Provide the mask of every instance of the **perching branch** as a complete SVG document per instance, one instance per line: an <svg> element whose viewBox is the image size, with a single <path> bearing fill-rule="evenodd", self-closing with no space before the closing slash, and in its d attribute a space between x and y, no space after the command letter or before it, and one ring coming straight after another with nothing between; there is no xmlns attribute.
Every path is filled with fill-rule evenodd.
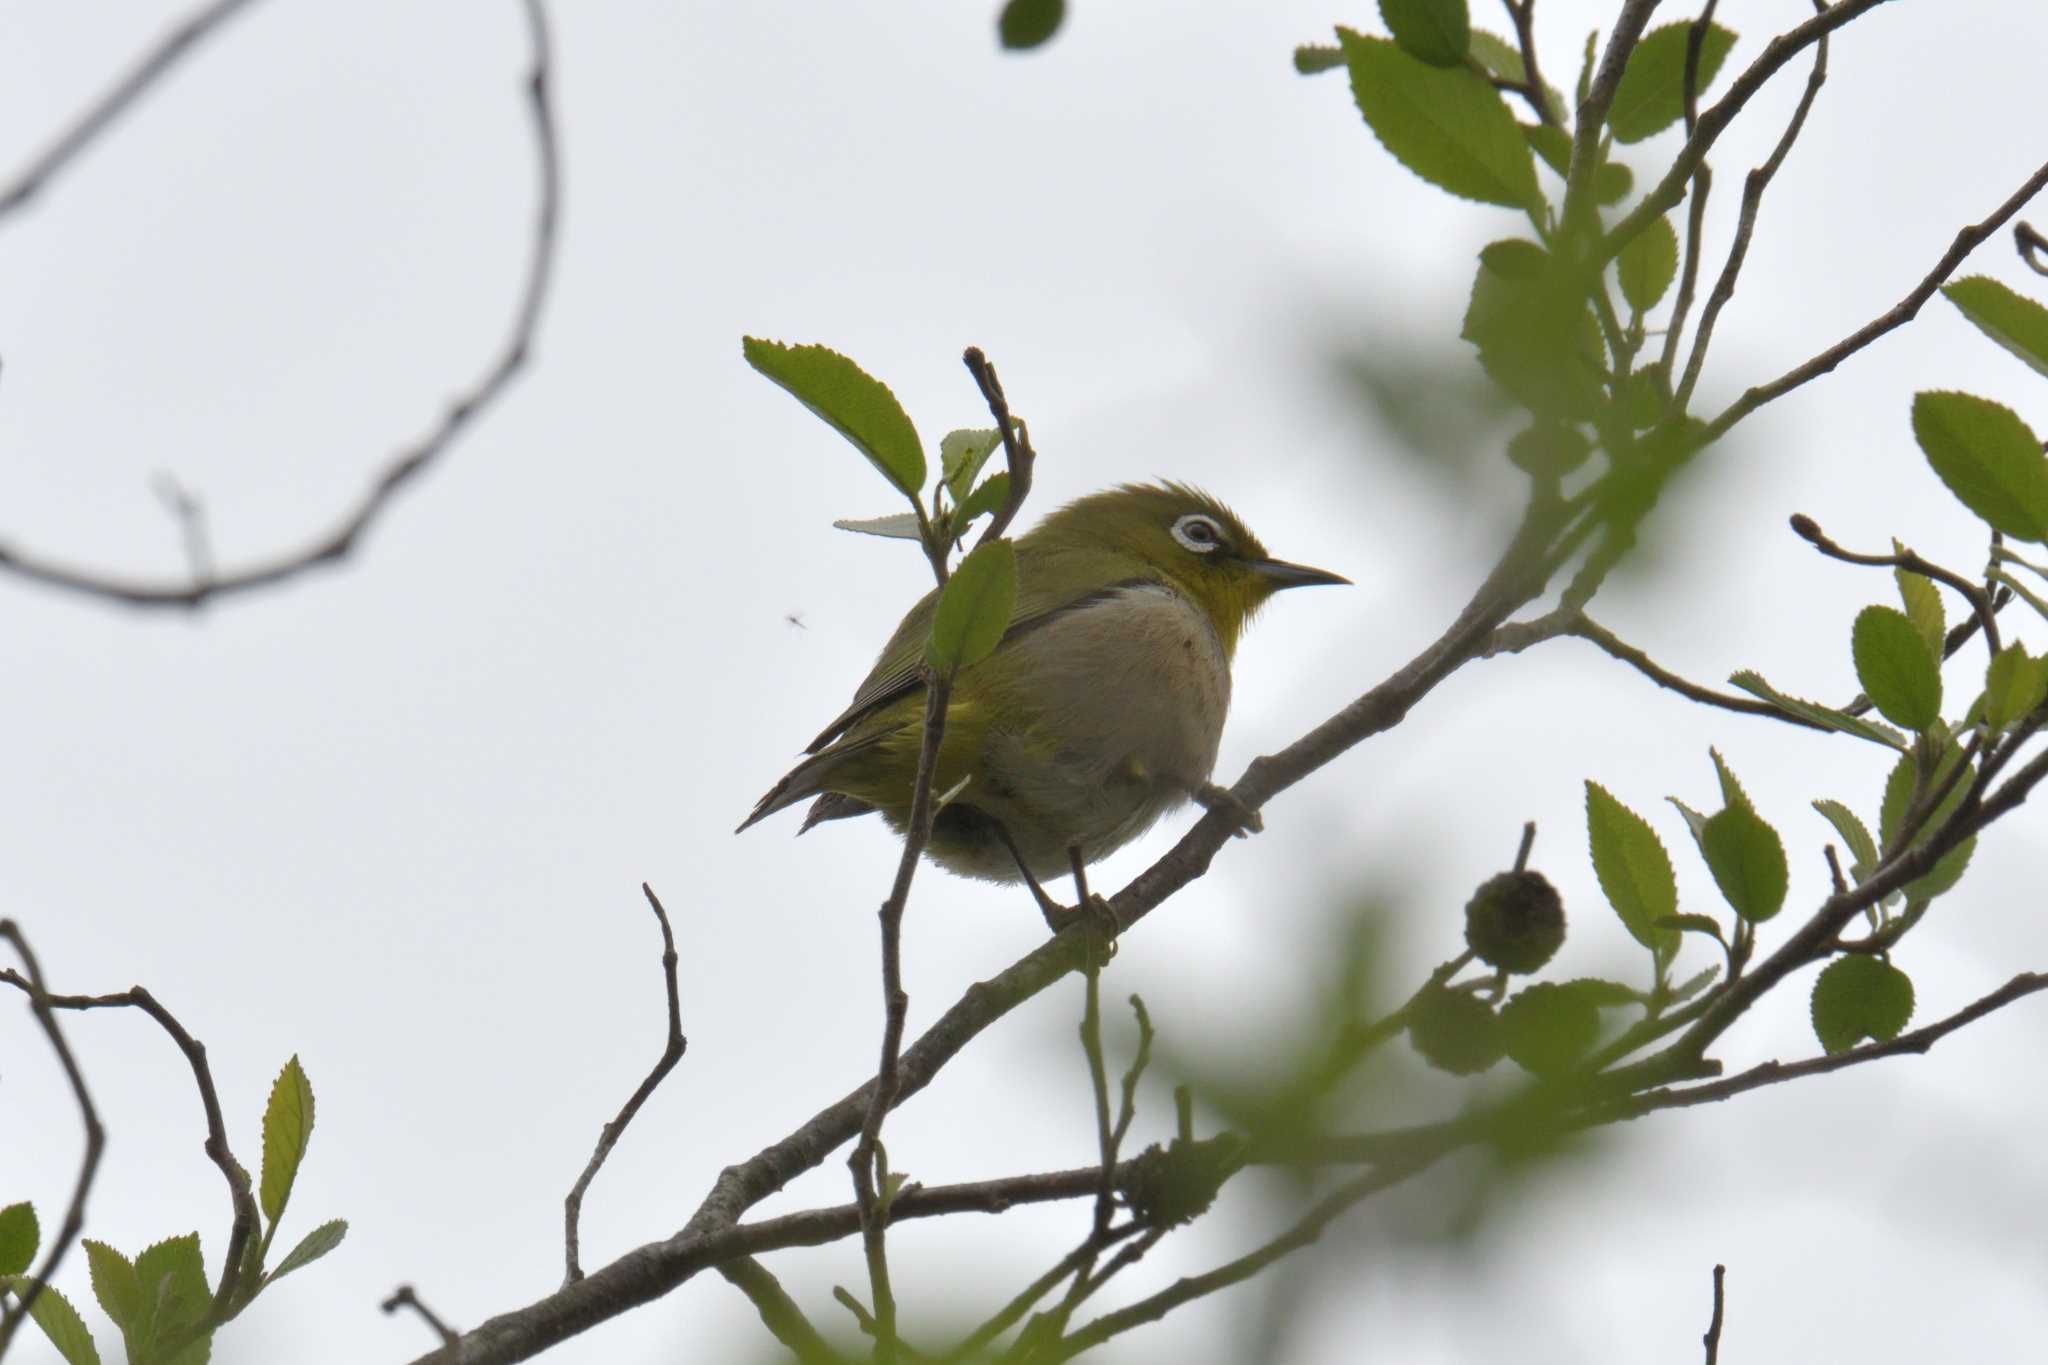
<svg viewBox="0 0 2048 1365"><path fill-rule="evenodd" d="M507 337L481 376L455 399L429 432L387 465L338 524L310 544L239 569L203 574L181 585L118 577L75 567L0 545L0 570L45 585L136 608L196 608L215 598L283 583L313 569L345 560L405 486L434 465L468 428L501 397L528 364L555 265L560 194L560 151L551 99L552 59L544 0L522 0L531 37L532 65L526 84L538 170L538 199L524 281ZM249 0L222 0L171 34L156 51L25 173L12 190L0 196L0 213L27 197L130 105L170 64Z"/></svg>
<svg viewBox="0 0 2048 1365"><path fill-rule="evenodd" d="M667 1007L667 1021L664 1048L660 1057L615 1118L603 1127L590 1160L565 1199L565 1284L581 1279L579 1229L581 1204L587 1189L640 1108L685 1054L688 1043L681 1030L677 973L678 957L669 919L657 895L644 881L641 888L657 919L664 947L660 960L665 983Z"/></svg>

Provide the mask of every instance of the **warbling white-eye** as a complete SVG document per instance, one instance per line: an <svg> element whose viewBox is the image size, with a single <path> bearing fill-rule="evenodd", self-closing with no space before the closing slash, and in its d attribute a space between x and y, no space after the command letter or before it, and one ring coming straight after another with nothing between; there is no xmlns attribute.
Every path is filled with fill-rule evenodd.
<svg viewBox="0 0 2048 1365"><path fill-rule="evenodd" d="M1069 870L1086 898L1082 869L1143 833L1159 816L1190 799L1230 810L1235 801L1209 782L1229 702L1231 660L1243 627L1272 594L1288 587L1349 582L1335 574L1274 559L1233 513L1199 490L1169 483L1118 487L1071 502L1014 542L1018 589L1009 627L994 652L956 675L933 783L935 794L960 789L934 818L927 856L955 873L995 881L1026 881L1050 922L1058 911L1039 883ZM920 665L939 595L934 590L907 613L851 702L806 749L809 755L759 800L740 830L798 801L816 797L803 826L878 811L899 833L907 827L923 732L925 701ZM1256 814L1239 810L1240 824L1256 828Z"/></svg>

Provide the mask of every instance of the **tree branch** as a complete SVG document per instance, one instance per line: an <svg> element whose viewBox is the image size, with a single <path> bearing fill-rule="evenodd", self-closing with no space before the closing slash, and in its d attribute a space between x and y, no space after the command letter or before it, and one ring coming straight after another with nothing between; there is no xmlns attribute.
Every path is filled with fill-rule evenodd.
<svg viewBox="0 0 2048 1365"><path fill-rule="evenodd" d="M452 401L443 417L424 437L386 466L341 522L311 544L243 568L175 585L108 575L32 555L0 545L0 569L29 581L136 608L196 608L215 598L280 584L315 568L344 561L404 487L433 465L523 372L529 360L557 254L561 156L550 94L552 61L544 0L523 0L534 54L527 89L538 166L539 196L525 278L508 335L482 376ZM84 135L69 143L62 139L24 178L28 194L116 116L177 56L248 0L230 0L215 5L172 35L160 52L163 62L147 61L73 131Z"/></svg>

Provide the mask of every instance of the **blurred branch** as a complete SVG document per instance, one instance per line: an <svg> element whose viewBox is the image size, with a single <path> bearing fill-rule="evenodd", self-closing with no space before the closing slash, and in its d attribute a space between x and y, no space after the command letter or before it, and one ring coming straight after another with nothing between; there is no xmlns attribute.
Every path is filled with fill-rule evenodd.
<svg viewBox="0 0 2048 1365"><path fill-rule="evenodd" d="M720 1274L743 1292L754 1305L765 1327L803 1365L840 1365L844 1358L825 1341L773 1274L751 1257L741 1257L718 1265Z"/></svg>
<svg viewBox="0 0 2048 1365"><path fill-rule="evenodd" d="M242 569L204 576L179 586L121 578L40 558L0 545L0 570L38 583L137 608L195 608L217 597L280 584L314 568L344 561L401 490L445 453L479 416L491 407L527 366L556 260L561 177L558 138L551 97L552 57L544 0L522 0L532 43L532 66L526 83L538 168L539 198L524 281L509 333L482 376L451 402L445 414L427 435L388 464L340 523L309 545ZM36 187L125 109L177 56L248 0L224 0L184 26L34 166L12 193L33 195ZM0 197L0 212L10 204Z"/></svg>
<svg viewBox="0 0 2048 1365"><path fill-rule="evenodd" d="M0 1357L4 1355L14 1335L83 1228L85 1200L94 1182L107 1137L82 1073L58 1023L37 958L15 920L0 917L0 939L10 944L20 960L25 977L9 969L0 969L0 978L27 992L31 1010L67 1078L85 1134L80 1166L63 1220L28 1287L16 1290L11 1300L0 1307Z"/></svg>
<svg viewBox="0 0 2048 1365"><path fill-rule="evenodd" d="M0 192L0 220L26 206L65 168L124 115L145 94L182 59L250 4L250 0L215 0L186 17L163 35L123 77L91 104Z"/></svg>
<svg viewBox="0 0 2048 1365"><path fill-rule="evenodd" d="M671 925L662 903L645 881L640 889L657 917L663 943L661 961L668 1013L663 1053L613 1121L604 1126L590 1160L565 1199L565 1284L581 1279L579 1228L582 1201L587 1189L640 1108L685 1054L688 1044L681 1030L677 972L678 960Z"/></svg>
<svg viewBox="0 0 2048 1365"><path fill-rule="evenodd" d="M413 1287L408 1283L397 1287L379 1306L386 1315L394 1314L402 1309L409 1309L422 1319L446 1346L454 1346L459 1340L459 1335L419 1299Z"/></svg>
<svg viewBox="0 0 2048 1365"><path fill-rule="evenodd" d="M1659 0L1626 0L1609 31L1608 40L1585 100L1577 112L1560 223L1567 240L1582 229L1597 230L1597 216L1592 203L1592 176L1600 160L1600 141L1609 111L1632 52Z"/></svg>

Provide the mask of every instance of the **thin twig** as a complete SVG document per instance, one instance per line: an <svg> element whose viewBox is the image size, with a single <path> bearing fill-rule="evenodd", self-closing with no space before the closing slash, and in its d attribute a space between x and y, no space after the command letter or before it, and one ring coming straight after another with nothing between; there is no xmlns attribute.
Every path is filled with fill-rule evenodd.
<svg viewBox="0 0 2048 1365"><path fill-rule="evenodd" d="M1723 1325L1725 1265L1715 1264L1712 1275L1712 1311L1709 1325L1702 1339L1705 1355L1705 1365L1717 1365L1719 1345Z"/></svg>
<svg viewBox="0 0 2048 1365"><path fill-rule="evenodd" d="M223 1114L204 1046L144 987L136 986L122 992L101 995L49 994L11 970L0 970L0 980L37 996L52 1010L86 1011L107 1008L134 1008L151 1017L183 1053L191 1070L203 1109L207 1133L202 1150L223 1176L229 1190L232 1218L220 1282L207 1313L189 1332L193 1340L233 1317L246 1302L247 1278L260 1268L246 1264L245 1251L260 1226L260 1215L247 1173L233 1154L227 1138Z"/></svg>
<svg viewBox="0 0 2048 1365"><path fill-rule="evenodd" d="M2048 163L2043 164L1987 218L1958 232L1948 249L1916 286L1895 305L1837 343L1770 382L1750 388L1709 424L1704 439L1715 440L1758 408L1837 368L1842 362L1913 318L1976 246L1993 235L2048 183ZM1827 12L1836 14L1845 5Z"/></svg>
<svg viewBox="0 0 2048 1365"><path fill-rule="evenodd" d="M670 921L660 900L645 881L641 888L657 919L664 947L660 960L664 978L667 1007L666 1035L662 1054L616 1117L603 1127L591 1158L565 1199L565 1284L581 1279L579 1228L581 1208L584 1194L638 1110L686 1053L688 1042L681 1029L677 971L678 959Z"/></svg>
<svg viewBox="0 0 2048 1365"><path fill-rule="evenodd" d="M1883 555L1875 555L1853 552L1832 541L1811 517L1796 513L1790 520L1791 529L1827 557L1856 565L1902 569L1942 583L1961 595L1971 608L1985 636L1989 652L1995 656L2002 649L1993 601L1981 585L1918 555L1909 549Z"/></svg>
<svg viewBox="0 0 2048 1365"><path fill-rule="evenodd" d="M409 1309L421 1318L440 1339L444 1346L452 1347L459 1344L459 1334L448 1325L419 1299L412 1284L401 1284L379 1305L385 1314L394 1314L402 1309Z"/></svg>
<svg viewBox="0 0 2048 1365"><path fill-rule="evenodd" d="M85 1203L105 1148L106 1134L81 1071L58 1023L38 961L19 926L12 919L0 918L0 939L10 944L23 964L24 977L10 970L0 971L0 977L26 991L32 1011L64 1073L79 1112L84 1138L79 1170L66 1211L36 1273L0 1309L0 1358L4 1355L21 1321L25 1319L83 1228Z"/></svg>
<svg viewBox="0 0 2048 1365"><path fill-rule="evenodd" d="M969 346L963 354L963 361L975 380L995 420L1003 443L1009 475L1009 484L1004 504L993 517L977 541L977 547L1001 537L1014 520L1031 488L1036 456L1029 439L1028 428L1011 414L1003 388L993 366L978 347Z"/></svg>
<svg viewBox="0 0 2048 1365"><path fill-rule="evenodd" d="M1535 0L1503 0L1514 27L1524 70L1524 81L1518 91L1531 105L1541 122L1550 127L1561 127L1561 112L1553 109L1539 66L1537 50L1533 29L1533 11Z"/></svg>
<svg viewBox="0 0 2048 1365"><path fill-rule="evenodd" d="M0 544L0 570L46 585L137 608L195 608L216 597L280 584L314 568L345 561L401 490L438 461L480 415L490 408L528 365L556 259L561 178L559 144L550 91L552 58L544 0L522 0L531 37L532 65L526 83L538 168L538 201L524 281L507 336L481 377L451 402L443 416L424 437L389 463L339 523L310 544L259 563L202 580L174 585L116 577L34 556ZM152 57L79 125L85 134L72 146L61 141L27 175L28 194L162 72ZM248 0L223 0L167 39L165 64Z"/></svg>
<svg viewBox="0 0 2048 1365"><path fill-rule="evenodd" d="M1608 113L1626 67L1659 0L1626 0L1609 31L1609 37L1586 98L1577 113L1560 222L1563 238L1570 243L1598 226L1593 206L1592 178L1600 156L1601 139Z"/></svg>
<svg viewBox="0 0 2048 1365"><path fill-rule="evenodd" d="M1736 231L1723 267L1703 311L1683 377L1673 396L1672 409L1686 411L1704 364L1716 322L1724 306L1732 297L1753 236L1764 192L1791 151L1825 80L1829 45L1825 33L1816 42L1814 64L1800 98L1776 146L1763 164L1752 169L1745 178ZM1826 12L1826 0L1813 0L1817 11ZM1689 47L1689 59L1695 55Z"/></svg>

